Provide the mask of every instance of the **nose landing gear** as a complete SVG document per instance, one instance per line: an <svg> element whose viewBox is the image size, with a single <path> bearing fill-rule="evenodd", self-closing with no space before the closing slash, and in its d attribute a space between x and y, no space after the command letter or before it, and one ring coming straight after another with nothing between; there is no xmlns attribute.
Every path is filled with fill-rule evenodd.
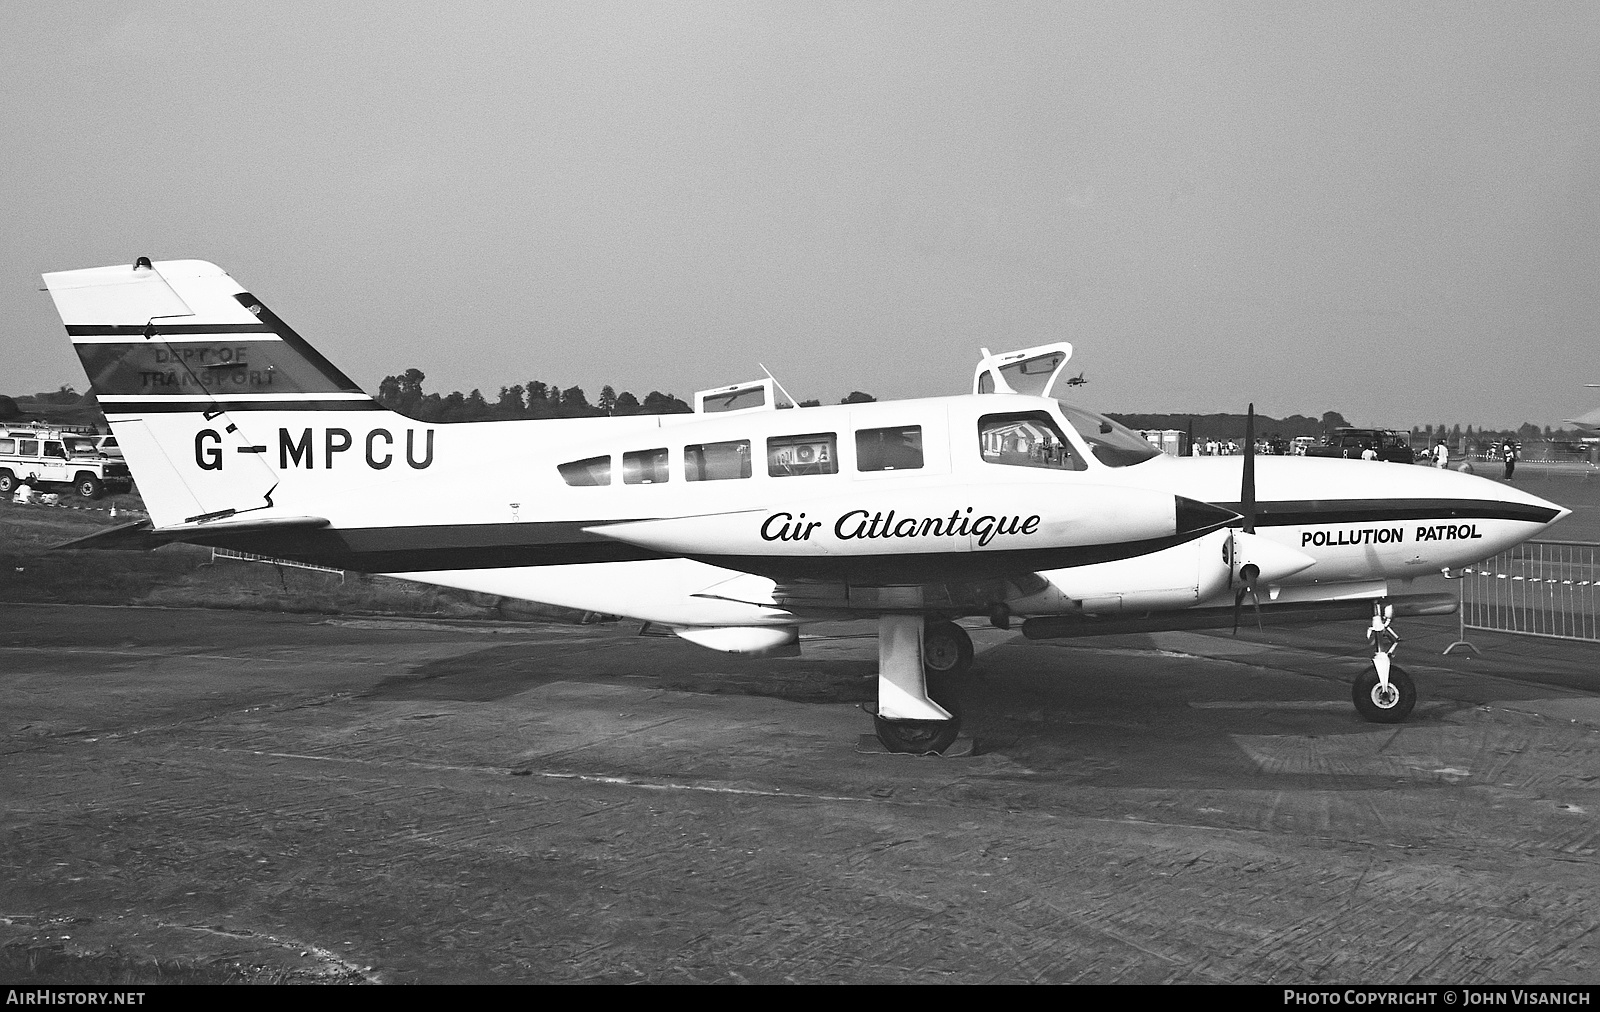
<svg viewBox="0 0 1600 1012"><path fill-rule="evenodd" d="M1393 606L1374 601L1372 622L1365 634L1374 647L1373 666L1356 679L1352 687L1352 700L1359 714L1368 722L1395 723L1403 721L1415 705L1417 697L1415 686L1409 674L1391 660L1401 638L1392 628Z"/></svg>

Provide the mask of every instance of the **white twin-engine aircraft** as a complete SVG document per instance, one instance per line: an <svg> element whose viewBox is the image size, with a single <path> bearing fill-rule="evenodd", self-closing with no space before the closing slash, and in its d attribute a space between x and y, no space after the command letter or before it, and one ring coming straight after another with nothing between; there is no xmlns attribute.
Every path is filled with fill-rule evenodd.
<svg viewBox="0 0 1600 1012"><path fill-rule="evenodd" d="M207 262L139 260L133 265L44 274L45 281L146 502L151 520L75 542L75 547L123 547L184 541L648 620L706 647L746 654L796 654L805 622L868 616L879 620L878 738L893 751L940 752L955 740L960 719L928 696L926 672L961 672L972 662L972 642L953 619L979 615L1033 638L1236 625L1247 593L1259 621L1370 617L1375 661L1352 691L1367 720L1401 721L1416 701L1412 681L1390 661L1392 616L1454 610L1454 596L1407 594L1410 578L1477 562L1542 531L1569 511L1509 486L1443 469L1349 460L1293 457L1170 458L1115 422L1050 397L1072 351L1067 343L981 358L970 395L778 411L772 379L700 393L695 414L438 424L386 411L221 269ZM437 495L444 484L474 487L469 499Z"/></svg>

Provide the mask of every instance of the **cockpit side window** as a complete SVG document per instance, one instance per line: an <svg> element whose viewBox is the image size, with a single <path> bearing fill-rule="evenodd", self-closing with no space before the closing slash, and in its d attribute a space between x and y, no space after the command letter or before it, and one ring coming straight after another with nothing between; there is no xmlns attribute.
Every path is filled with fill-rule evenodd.
<svg viewBox="0 0 1600 1012"><path fill-rule="evenodd" d="M1067 420L1088 445L1097 461L1111 467L1129 466L1160 456L1162 452L1137 433L1102 415L1057 401L1059 406Z"/></svg>
<svg viewBox="0 0 1600 1012"><path fill-rule="evenodd" d="M611 484L611 458L607 456L598 456L569 462L558 465L558 471L568 486L605 486Z"/></svg>
<svg viewBox="0 0 1600 1012"><path fill-rule="evenodd" d="M1075 471L1084 470L1086 466L1063 435L1053 419L1044 411L983 415L978 423L981 458L988 463Z"/></svg>
<svg viewBox="0 0 1600 1012"><path fill-rule="evenodd" d="M686 481L703 481L748 478L752 475L749 439L687 445L684 449L684 465Z"/></svg>

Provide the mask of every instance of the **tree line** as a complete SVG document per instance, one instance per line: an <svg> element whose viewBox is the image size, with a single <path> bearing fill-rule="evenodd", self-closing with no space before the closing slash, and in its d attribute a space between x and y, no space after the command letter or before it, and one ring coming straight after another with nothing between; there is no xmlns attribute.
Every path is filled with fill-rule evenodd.
<svg viewBox="0 0 1600 1012"><path fill-rule="evenodd" d="M1432 445L1435 439L1443 438L1453 447L1459 446L1464 438L1469 446L1510 439L1526 442L1542 440L1569 441L1581 438L1583 433L1525 422L1516 428L1475 428L1471 425L1430 425L1410 429L1415 445ZM1176 430L1188 432L1197 438L1242 440L1244 436L1245 415L1224 413L1202 414L1124 414L1108 413L1108 417L1135 430ZM1300 415L1292 415L1280 419L1258 414L1255 419L1255 433L1258 438L1275 437L1290 439L1300 436L1320 437L1336 428L1352 426L1340 412L1329 411L1316 418Z"/></svg>
<svg viewBox="0 0 1600 1012"><path fill-rule="evenodd" d="M1244 438L1246 417L1243 413L1179 414L1129 414L1107 413L1108 417L1134 430L1176 430L1188 432L1197 437L1240 440ZM1300 436L1320 436L1337 427L1350 425L1339 412L1329 411L1317 418L1294 414L1281 419L1259 414L1255 418L1255 434L1259 437L1275 436L1290 439Z"/></svg>
<svg viewBox="0 0 1600 1012"><path fill-rule="evenodd" d="M443 395L424 391L425 373L413 367L399 375L386 376L379 385L377 400L387 408L420 420L445 422L547 418L567 418L621 415L690 413L692 408L674 394L651 390L642 401L629 391L617 392L609 384L602 387L597 402L591 403L582 387L575 385L562 389L558 384L532 380L526 383L502 387L492 403L476 388L465 394L458 391Z"/></svg>
<svg viewBox="0 0 1600 1012"><path fill-rule="evenodd" d="M617 392L610 384L604 385L593 403L580 385L561 388L559 384L534 380L501 388L492 402L476 388L465 395L458 391L443 395L424 391L425 373L413 367L401 374L386 376L379 385L377 400L387 408L419 420L444 422L692 413L692 406L673 394L652 390L641 400L630 391ZM874 402L872 395L855 390L840 403ZM801 401L799 407L819 406L818 400Z"/></svg>
<svg viewBox="0 0 1600 1012"><path fill-rule="evenodd" d="M582 387L535 381L501 388L492 402L477 389L465 394L458 391L442 395L424 390L425 373L414 368L383 378L376 399L386 407L419 420L441 422L691 413L691 406L673 394L652 390L641 400L629 391L618 392L605 384L593 403ZM91 393L80 393L66 383L57 390L28 395L0 396L0 422L42 421L56 424L107 427L97 401ZM1244 414L1109 413L1109 417L1135 430L1181 430L1202 438L1243 439L1245 418ZM1583 433L1525 422L1513 429L1440 424L1411 429L1418 443L1444 437L1453 448L1464 438L1469 446L1506 439L1568 441L1583 437ZM1340 412L1328 411L1317 417L1291 415L1280 419L1257 414L1255 430L1258 436L1319 436L1348 423ZM869 394L855 390L839 403L861 403L876 400ZM818 406L819 400L803 400L798 407Z"/></svg>

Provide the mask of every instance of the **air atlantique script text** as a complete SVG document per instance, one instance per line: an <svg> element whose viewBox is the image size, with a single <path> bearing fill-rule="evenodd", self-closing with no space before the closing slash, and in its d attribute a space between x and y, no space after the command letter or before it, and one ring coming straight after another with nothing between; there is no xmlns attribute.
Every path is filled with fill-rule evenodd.
<svg viewBox="0 0 1600 1012"><path fill-rule="evenodd" d="M967 507L964 514L958 509L948 517L926 518L904 517L897 520L895 511L869 513L865 510L853 510L842 515L833 525L834 536L840 540L875 538L885 539L958 536L978 538L979 547L988 545L995 537L1015 534L1032 535L1037 531L1042 519L1039 515L1021 516L973 515L973 507ZM759 530L763 541L807 541L823 522L807 520L804 511L797 516L787 512L780 512L768 516Z"/></svg>

